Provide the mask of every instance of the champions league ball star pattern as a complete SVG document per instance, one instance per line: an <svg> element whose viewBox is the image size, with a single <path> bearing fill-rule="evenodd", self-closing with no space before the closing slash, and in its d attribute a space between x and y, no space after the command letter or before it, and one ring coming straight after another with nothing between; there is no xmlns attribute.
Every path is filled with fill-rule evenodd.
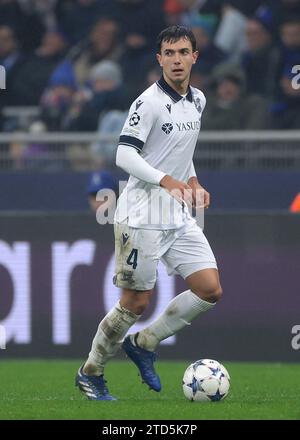
<svg viewBox="0 0 300 440"><path fill-rule="evenodd" d="M228 372L224 366L217 361L209 359L201 359L191 364L186 370L183 377L183 392L186 398L191 401L207 402L210 401L214 402L222 400L228 395L230 384L230 377Z"/></svg>

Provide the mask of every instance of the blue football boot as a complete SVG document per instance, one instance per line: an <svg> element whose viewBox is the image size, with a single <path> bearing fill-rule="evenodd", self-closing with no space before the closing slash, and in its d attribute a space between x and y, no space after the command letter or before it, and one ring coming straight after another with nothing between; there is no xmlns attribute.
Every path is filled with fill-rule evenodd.
<svg viewBox="0 0 300 440"><path fill-rule="evenodd" d="M154 367L154 363L156 359L155 353L144 349L134 345L128 335L123 342L122 347L125 352L130 359L135 363L139 370L143 381L152 389L158 392L161 390L161 385L159 377L155 371Z"/></svg>
<svg viewBox="0 0 300 440"><path fill-rule="evenodd" d="M80 390L84 393L89 400L104 400L108 401L117 400L117 399L109 394L109 391L106 385L106 381L104 379L103 375L99 376L88 376L83 373L83 366L81 366L76 376L75 381L75 386L78 386Z"/></svg>

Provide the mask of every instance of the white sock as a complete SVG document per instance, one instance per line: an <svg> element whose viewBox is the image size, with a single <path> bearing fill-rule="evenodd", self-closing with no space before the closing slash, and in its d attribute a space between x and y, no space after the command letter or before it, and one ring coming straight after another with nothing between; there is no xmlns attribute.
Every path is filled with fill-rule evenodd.
<svg viewBox="0 0 300 440"><path fill-rule="evenodd" d="M93 340L91 350L87 361L84 366L84 373L90 375L99 375L103 374L105 364L109 359L115 355L119 348L125 335L130 327L141 317L133 313L121 306L119 300L111 311L110 310L100 323L96 334Z"/></svg>
<svg viewBox="0 0 300 440"><path fill-rule="evenodd" d="M132 341L137 343L140 347L150 351L154 351L159 343L159 342L176 333L183 328L191 323L193 319L197 317L201 313L205 312L213 307L216 303L211 303L201 299L195 294L191 290L187 290L177 296L171 301L166 309L151 325L144 329L136 335L132 335Z"/></svg>

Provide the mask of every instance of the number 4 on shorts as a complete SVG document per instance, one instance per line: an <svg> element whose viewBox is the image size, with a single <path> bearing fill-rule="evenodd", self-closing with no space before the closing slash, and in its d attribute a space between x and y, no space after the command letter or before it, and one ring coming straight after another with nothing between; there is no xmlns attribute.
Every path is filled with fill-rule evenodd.
<svg viewBox="0 0 300 440"><path fill-rule="evenodd" d="M129 256L128 257L127 261L126 261L128 265L132 265L134 270L135 268L136 270L137 265L138 249L133 248Z"/></svg>

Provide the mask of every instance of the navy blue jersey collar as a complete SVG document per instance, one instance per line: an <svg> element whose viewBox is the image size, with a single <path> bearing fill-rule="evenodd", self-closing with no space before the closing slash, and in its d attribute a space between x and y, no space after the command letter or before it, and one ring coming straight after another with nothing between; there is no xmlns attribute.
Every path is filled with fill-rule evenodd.
<svg viewBox="0 0 300 440"><path fill-rule="evenodd" d="M182 96L171 87L165 80L163 76L155 83L175 102L177 102L181 100L182 98ZM192 87L188 86L188 92L186 98L191 102L193 102L193 98L191 88Z"/></svg>

